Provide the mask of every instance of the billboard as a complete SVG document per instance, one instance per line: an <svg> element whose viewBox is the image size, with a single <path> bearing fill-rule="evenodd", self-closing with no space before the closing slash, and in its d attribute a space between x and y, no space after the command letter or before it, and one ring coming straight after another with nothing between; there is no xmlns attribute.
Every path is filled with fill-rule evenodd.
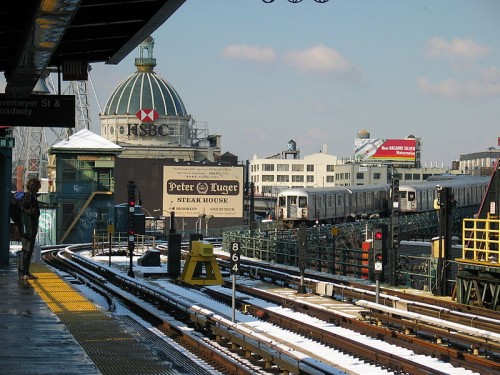
<svg viewBox="0 0 500 375"><path fill-rule="evenodd" d="M416 139L412 138L406 139L361 139L357 138L355 141L355 152L354 157L356 161L391 162L414 163L416 158Z"/></svg>
<svg viewBox="0 0 500 375"><path fill-rule="evenodd" d="M210 215L217 218L243 218L243 167L205 166L175 165L177 166L164 166L163 202L165 211L175 210L175 215L179 217L199 217L203 215Z"/></svg>

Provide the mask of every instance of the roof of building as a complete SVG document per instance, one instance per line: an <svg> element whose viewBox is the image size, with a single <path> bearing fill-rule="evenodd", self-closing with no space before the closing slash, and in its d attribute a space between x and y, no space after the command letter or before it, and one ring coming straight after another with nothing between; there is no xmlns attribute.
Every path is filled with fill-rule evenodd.
<svg viewBox="0 0 500 375"><path fill-rule="evenodd" d="M29 96L39 79L47 68L61 68L63 75L74 73L76 65L86 71L87 63L102 62L117 64L126 56L143 40L163 24L186 0L145 0L123 1L95 0L53 0L51 1L3 1L0 13L0 72L4 72L7 81L6 94L10 96Z"/></svg>
<svg viewBox="0 0 500 375"><path fill-rule="evenodd" d="M134 115L139 111L143 109L155 109L159 116L187 116L187 112L183 102L179 95L171 84L155 73L153 69L156 65L156 60L153 56L153 52L154 42L153 38L149 37L139 45L139 57L135 59L136 72L128 77L117 86L110 96L104 108L102 115Z"/></svg>
<svg viewBox="0 0 500 375"><path fill-rule="evenodd" d="M69 138L56 143L49 149L49 153L52 153L56 151L62 151L69 152L74 151L79 154L83 151L92 151L121 152L123 148L108 140L86 129L82 129L69 137Z"/></svg>

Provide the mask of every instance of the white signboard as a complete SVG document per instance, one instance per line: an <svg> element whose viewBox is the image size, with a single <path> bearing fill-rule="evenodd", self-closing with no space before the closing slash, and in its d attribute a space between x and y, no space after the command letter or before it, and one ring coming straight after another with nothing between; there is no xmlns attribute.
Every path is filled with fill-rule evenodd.
<svg viewBox="0 0 500 375"><path fill-rule="evenodd" d="M169 212L174 210L177 217L199 217L204 214L219 218L243 218L243 166L234 167L214 166L164 166L164 172L165 179L164 183L163 210Z"/></svg>

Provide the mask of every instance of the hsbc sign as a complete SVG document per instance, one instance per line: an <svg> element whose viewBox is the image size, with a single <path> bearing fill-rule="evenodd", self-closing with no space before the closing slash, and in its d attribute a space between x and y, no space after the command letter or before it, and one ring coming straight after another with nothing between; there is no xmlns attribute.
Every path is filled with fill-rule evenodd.
<svg viewBox="0 0 500 375"><path fill-rule="evenodd" d="M159 116L158 112L156 110L152 109L141 109L136 113L136 117L143 122L154 122Z"/></svg>

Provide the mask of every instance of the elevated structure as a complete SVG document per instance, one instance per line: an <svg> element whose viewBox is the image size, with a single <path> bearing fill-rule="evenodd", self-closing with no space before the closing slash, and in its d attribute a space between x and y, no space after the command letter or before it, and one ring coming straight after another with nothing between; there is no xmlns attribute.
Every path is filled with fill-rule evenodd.
<svg viewBox="0 0 500 375"><path fill-rule="evenodd" d="M162 24L183 4L185 0L149 0L123 1L119 3L99 0L59 0L49 1L40 0L29 2L5 2L0 13L0 71L4 72L7 80L6 95L28 97L47 67L60 67L65 80L86 79L86 70L89 63L102 62L117 64L125 57L142 41ZM18 27L25 24L28 27Z"/></svg>
<svg viewBox="0 0 500 375"><path fill-rule="evenodd" d="M500 309L500 179L500 157L497 157L489 186L476 218L464 220L462 239L463 243L462 250L462 257L456 260L461 266L457 276L456 289L457 301L464 304L477 305L496 310Z"/></svg>

